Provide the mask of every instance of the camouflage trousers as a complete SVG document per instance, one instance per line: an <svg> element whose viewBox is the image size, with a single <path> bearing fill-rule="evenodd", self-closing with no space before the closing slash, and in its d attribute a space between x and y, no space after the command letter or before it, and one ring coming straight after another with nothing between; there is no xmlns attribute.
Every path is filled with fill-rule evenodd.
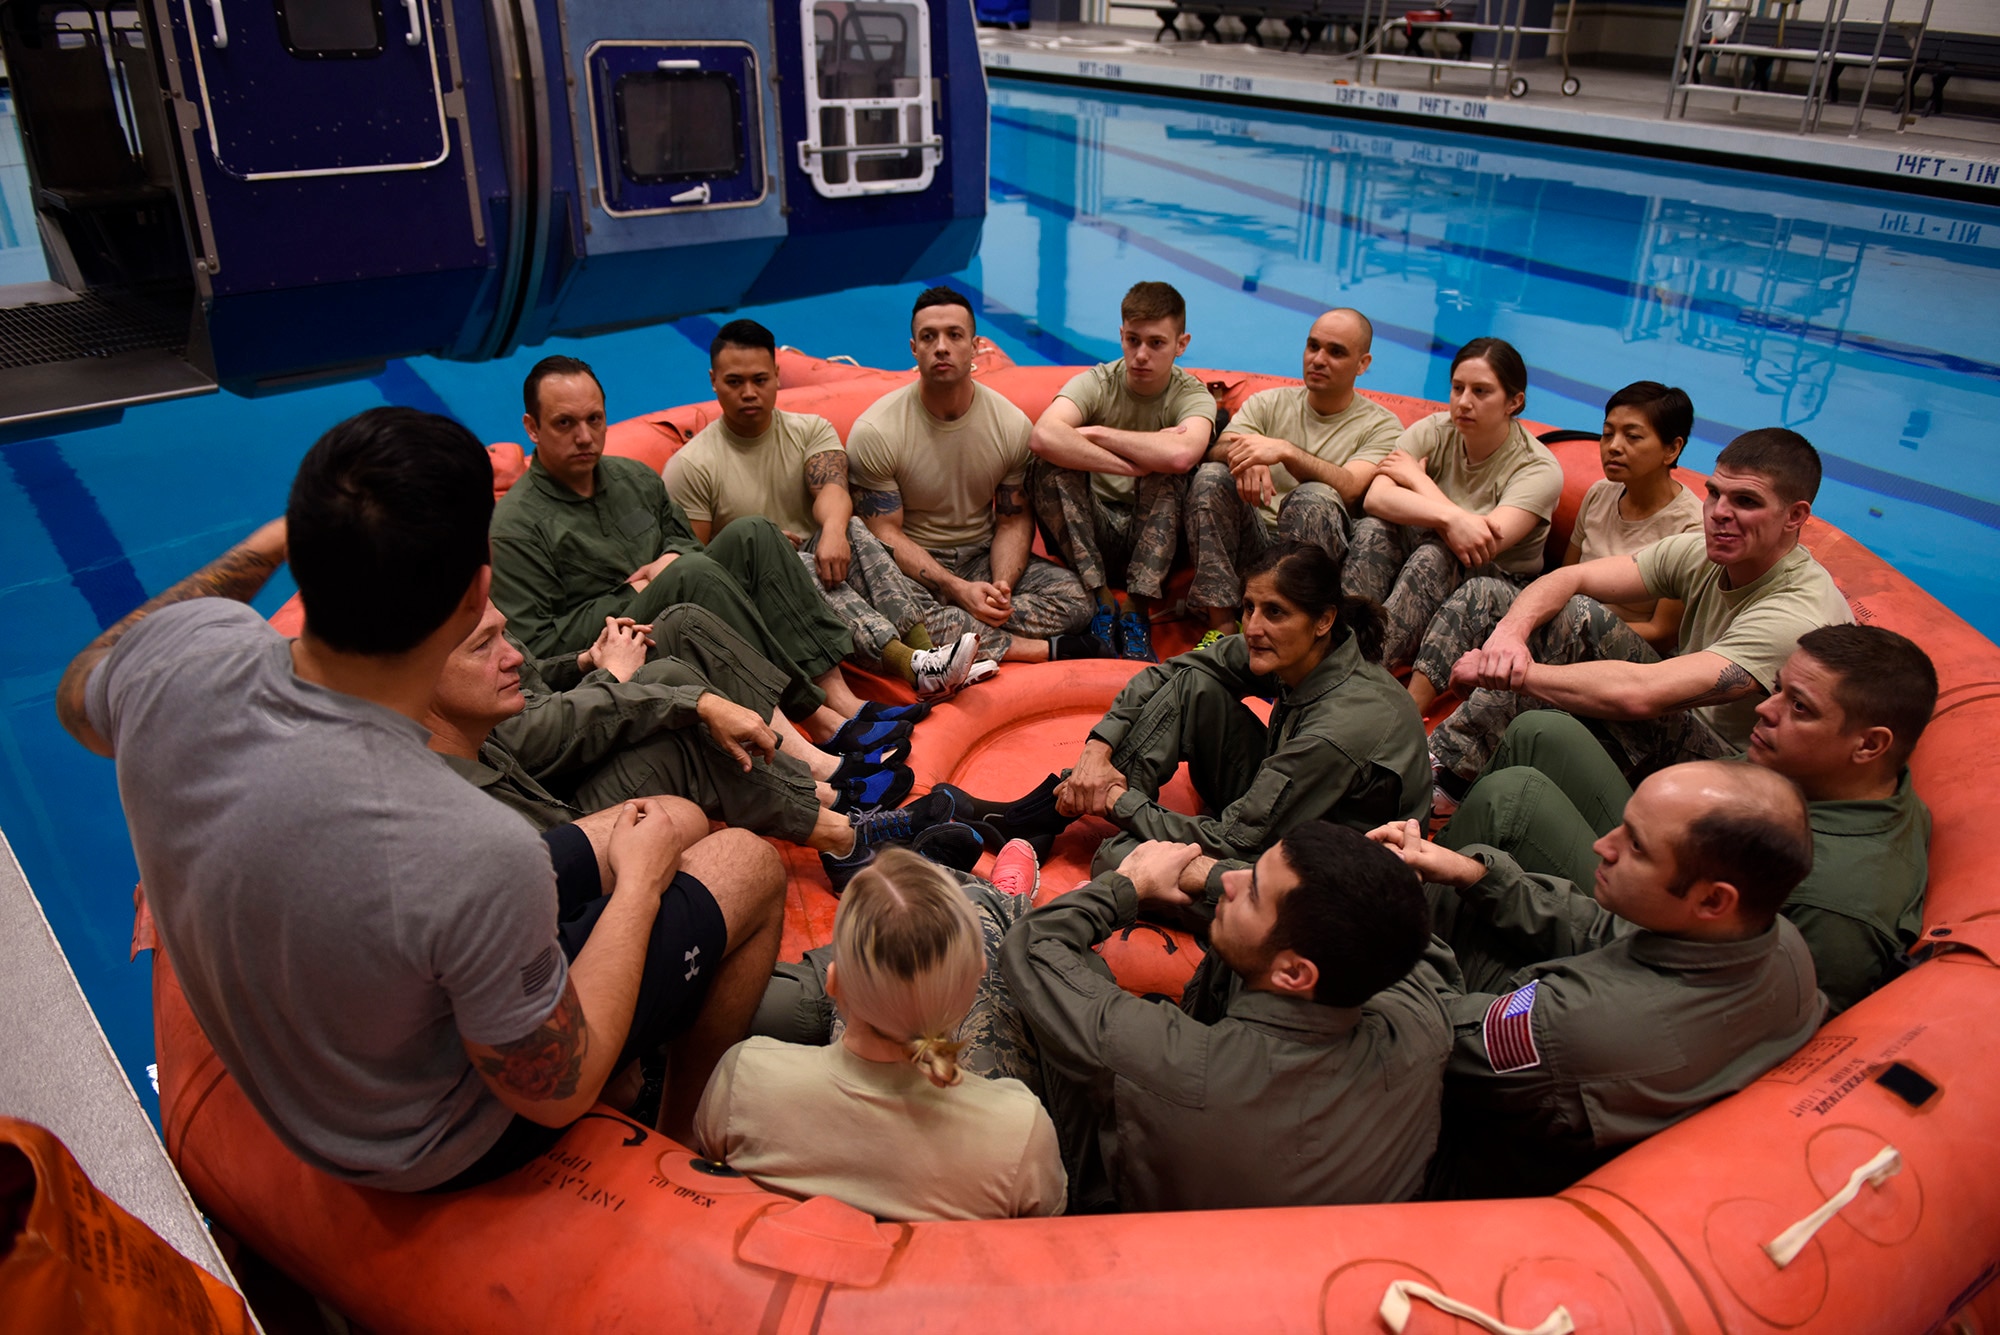
<svg viewBox="0 0 2000 1335"><path fill-rule="evenodd" d="M1461 564L1436 533L1423 527L1393 524L1371 517L1355 521L1342 580L1342 592L1381 603L1385 613L1383 665L1393 671L1409 665L1432 618L1463 581L1472 576L1490 576L1524 586L1533 577L1508 575L1490 563L1470 569Z"/></svg>
<svg viewBox="0 0 2000 1335"><path fill-rule="evenodd" d="M1000 948L1011 926L1034 907L1032 895L1008 895L988 882L964 873L952 873L960 882L979 920L987 966L956 1037L967 1045L959 1056L962 1068L986 1078L1018 1078L1040 1097L1042 1092L1040 1069L1031 1035L999 968ZM845 1026L825 988L827 965L833 959L832 945L812 949L798 962L779 962L753 1019L748 1033L806 1045L822 1045L839 1041Z"/></svg>
<svg viewBox="0 0 2000 1335"><path fill-rule="evenodd" d="M1149 474L1135 478L1135 492L1131 505L1111 505L1095 494L1092 473L1056 467L1037 461L1030 469L1028 481L1035 512L1051 546L1059 552L1086 591L1117 586L1112 570L1124 570L1123 589L1144 598L1160 598L1178 545L1188 477L1178 474Z"/></svg>
<svg viewBox="0 0 2000 1335"><path fill-rule="evenodd" d="M1001 661L1017 634L1042 640L1086 626L1093 604L1070 572L1048 560L1032 557L1013 589L1013 612L999 628L980 621L961 607L943 600L901 570L888 548L857 519L850 521L849 537L853 555L847 580L830 590L820 586L827 603L853 631L858 655L871 664L879 664L882 647L922 623L934 645L947 648L969 631L978 635L981 656ZM930 550L930 554L945 570L961 578L982 581L991 579L990 546L974 545ZM801 557L811 569L817 538L801 549Z"/></svg>
<svg viewBox="0 0 2000 1335"><path fill-rule="evenodd" d="M1461 656L1481 646L1510 608L1522 588L1509 580L1484 575L1467 578L1450 596L1430 620L1414 659L1413 671L1426 677L1440 692L1448 685L1452 669Z"/></svg>
<svg viewBox="0 0 2000 1335"><path fill-rule="evenodd" d="M1646 720L1582 720L1627 775L1642 777L1663 766L1689 760L1718 758L1735 754L1739 750L1719 737L1699 714L1681 711ZM1536 662L1551 665L1615 660L1643 664L1661 661L1656 651L1605 605L1579 595L1529 637L1528 646ZM1434 766L1471 780L1490 762L1513 720L1527 710L1552 708L1545 702L1510 691L1478 689L1432 732L1429 743Z"/></svg>
<svg viewBox="0 0 2000 1335"><path fill-rule="evenodd" d="M981 656L1001 662L1016 636L1044 640L1086 627L1095 606L1074 573L1051 561L1032 556L1013 586L1010 616L999 628L978 620L956 605L942 601L911 580L911 595L921 609L935 645L947 646L968 630L978 634ZM991 547L975 545L929 550L929 554L947 571L962 579L980 582L992 580Z"/></svg>
<svg viewBox="0 0 2000 1335"><path fill-rule="evenodd" d="M889 549L857 518L851 518L846 531L852 554L847 579L831 588L819 581L815 559L819 541L817 533L800 548L799 555L826 603L853 633L856 657L871 665L880 665L882 648L926 619L908 591L916 586L903 575Z"/></svg>
<svg viewBox="0 0 2000 1335"><path fill-rule="evenodd" d="M1310 482L1296 486L1281 502L1275 530L1260 510L1242 499L1226 463L1214 462L1202 464L1190 481L1186 502L1186 534L1195 571L1187 602L1192 608L1237 608L1242 598L1242 571L1276 542L1299 540L1319 545L1338 564L1345 560L1351 523L1337 493L1326 484Z"/></svg>

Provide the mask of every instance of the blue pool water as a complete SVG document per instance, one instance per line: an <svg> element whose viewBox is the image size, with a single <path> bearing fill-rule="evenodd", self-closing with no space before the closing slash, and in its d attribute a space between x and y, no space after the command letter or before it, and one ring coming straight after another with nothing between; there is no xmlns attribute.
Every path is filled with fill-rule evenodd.
<svg viewBox="0 0 2000 1335"><path fill-rule="evenodd" d="M984 331L1020 362L1080 362L1115 356L1118 296L1135 280L1161 278L1180 286L1190 305L1190 364L1295 374L1307 321L1326 305L1357 305L1376 322L1375 362L1363 386L1436 399L1445 393L1449 354L1467 338L1494 333L1516 343L1531 366L1530 416L1594 431L1609 390L1643 377L1688 387L1701 418L1686 462L1703 468L1736 431L1776 423L1803 431L1828 459L1818 512L1868 543L1988 635L2000 635L2000 319L2000 210L1732 171L1369 124L1001 83L994 88L992 205L980 257L951 280L976 298ZM675 326L529 349L502 363L397 362L375 378L254 400L222 395L134 410L119 425L0 446L0 819L141 1097L152 1049L147 971L126 960L133 867L109 763L84 754L56 726L50 699L64 664L99 629L278 511L298 456L326 424L386 400L453 413L487 439L520 439L518 381L535 358L561 350L599 368L614 418L705 397L705 346L715 322L693 318ZM748 310L787 343L876 365L906 365L910 284ZM0 162L0 282L41 276L16 169ZM269 612L290 592L281 578L257 603Z"/></svg>

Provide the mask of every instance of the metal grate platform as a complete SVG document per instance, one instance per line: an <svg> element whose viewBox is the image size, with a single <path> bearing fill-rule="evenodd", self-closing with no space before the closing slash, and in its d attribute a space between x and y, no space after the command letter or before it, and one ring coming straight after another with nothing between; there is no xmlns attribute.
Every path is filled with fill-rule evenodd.
<svg viewBox="0 0 2000 1335"><path fill-rule="evenodd" d="M172 304L133 294L100 295L87 292L74 301L0 309L0 370L106 357L143 350L164 350L178 355L186 351L190 313L184 299Z"/></svg>

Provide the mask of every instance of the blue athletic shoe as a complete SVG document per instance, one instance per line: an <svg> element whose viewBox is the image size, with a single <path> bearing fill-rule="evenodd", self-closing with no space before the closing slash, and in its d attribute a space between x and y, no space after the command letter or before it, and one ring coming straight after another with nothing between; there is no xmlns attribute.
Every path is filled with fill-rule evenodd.
<svg viewBox="0 0 2000 1335"><path fill-rule="evenodd" d="M1120 655L1124 660L1151 662L1159 661L1152 648L1149 620L1137 611L1127 611L1119 619L1119 643Z"/></svg>
<svg viewBox="0 0 2000 1335"><path fill-rule="evenodd" d="M919 700L911 703L891 705L885 702L873 701L866 703L853 718L867 722L895 722L914 724L924 719L932 709L932 704L928 701Z"/></svg>
<svg viewBox="0 0 2000 1335"><path fill-rule="evenodd" d="M843 814L871 812L884 807L893 807L907 796L915 782L913 772L906 766L875 765L858 768L844 777L838 771L830 784L835 790L836 798L833 809Z"/></svg>
<svg viewBox="0 0 2000 1335"><path fill-rule="evenodd" d="M899 741L875 750L859 750L833 753L841 756L841 769L837 769L833 778L843 777L843 772L852 772L853 767L873 765L899 765L906 762L912 748L912 739L906 736Z"/></svg>
<svg viewBox="0 0 2000 1335"><path fill-rule="evenodd" d="M857 765L899 765L910 758L910 734L907 730L902 737L868 751L857 749L853 751L832 751L844 766L850 760ZM841 775L837 768L833 775Z"/></svg>
<svg viewBox="0 0 2000 1335"><path fill-rule="evenodd" d="M876 722L857 718L848 720L821 749L841 753L873 752L901 744L908 744L914 726L907 722Z"/></svg>
<svg viewBox="0 0 2000 1335"><path fill-rule="evenodd" d="M1120 655L1118 613L1114 604L1097 603L1085 633L1105 647L1104 657L1116 657Z"/></svg>

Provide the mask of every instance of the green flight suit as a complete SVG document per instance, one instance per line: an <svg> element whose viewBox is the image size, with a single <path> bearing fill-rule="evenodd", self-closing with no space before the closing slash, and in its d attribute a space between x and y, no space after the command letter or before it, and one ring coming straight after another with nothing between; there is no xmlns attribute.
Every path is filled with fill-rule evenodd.
<svg viewBox="0 0 2000 1335"><path fill-rule="evenodd" d="M1446 1077L1444 1133L1431 1191L1451 1197L1538 1195L1560 1191L1622 1150L1747 1085L1796 1051L1818 1028L1825 1014L1810 954L1796 929L1783 917L1749 940L1723 943L1692 942L1639 929L1610 913L1569 882L1527 873L1499 849L1474 844L1461 850L1489 867L1486 876L1463 891L1430 884L1437 928L1452 945L1469 991L1449 1004L1457 1035Z"/></svg>
<svg viewBox="0 0 2000 1335"><path fill-rule="evenodd" d="M1814 853L1812 870L1781 911L1798 928L1813 955L1820 986L1836 1015L1900 974L1899 958L1915 944L1921 931L1932 818L1905 769L1891 798L1808 803ZM1477 842L1501 847L1527 868L1587 885L1598 863L1591 843L1618 824L1632 790L1609 755L1581 723L1557 711L1533 711L1511 725L1491 765L1439 838L1450 848Z"/></svg>
<svg viewBox="0 0 2000 1335"><path fill-rule="evenodd" d="M1132 677L1090 736L1112 747L1112 761L1129 785L1111 813L1123 833L1103 842L1092 865L1098 874L1116 866L1135 844L1151 839L1198 843L1210 857L1253 859L1296 825L1323 818L1364 831L1394 819L1427 819L1432 781L1422 719L1404 688L1379 665L1363 661L1352 632L1335 631L1340 637L1317 668L1293 689L1250 671L1247 647L1239 634L1146 668ZM1156 798L1185 760L1207 816L1188 816L1162 807ZM1241 702L1245 695L1276 692L1268 726Z"/></svg>
<svg viewBox="0 0 2000 1335"><path fill-rule="evenodd" d="M747 773L712 740L696 712L700 695L713 691L768 718L785 677L710 611L683 604L666 610L652 624L660 658L643 666L630 682L620 683L606 671L593 671L567 690L549 691L542 664L522 664L522 688L529 702L522 712L493 728L476 761L445 757L454 770L544 830L635 797L670 794L691 800L713 820L803 844L821 811L813 779L803 763L782 754L772 763L757 757ZM547 664L558 682L577 677L574 655Z"/></svg>
<svg viewBox="0 0 2000 1335"><path fill-rule="evenodd" d="M533 461L527 473L497 504L492 523L492 600L509 619L509 631L534 655L544 657L585 649L596 639L608 615L650 622L672 604L692 603L709 608L750 641L759 654L786 672L789 679L781 707L788 718L804 718L824 704L824 693L812 683L853 650L852 634L827 607L791 545L774 523L757 516L730 523L705 547L695 539L685 515L654 472L634 460L607 456L598 463L593 496L579 496ZM640 591L625 582L632 572L670 550L680 556Z"/></svg>
<svg viewBox="0 0 2000 1335"><path fill-rule="evenodd" d="M1001 949L1001 973L1035 1043L1045 1103L1056 1123L1070 1177L1072 1213L1113 1207L1147 1211L1375 1202L1409 1199L1418 1191L1436 1142L1441 1075L1452 1042L1447 1010L1449 957L1440 946L1406 978L1354 1008L1242 989L1239 978L1212 953L1203 961L1178 1007L1130 995L1115 982L1092 947L1138 921L1132 882L1114 871L1029 913L1011 929ZM1211 919L1220 884L1219 866L1195 916Z"/></svg>

